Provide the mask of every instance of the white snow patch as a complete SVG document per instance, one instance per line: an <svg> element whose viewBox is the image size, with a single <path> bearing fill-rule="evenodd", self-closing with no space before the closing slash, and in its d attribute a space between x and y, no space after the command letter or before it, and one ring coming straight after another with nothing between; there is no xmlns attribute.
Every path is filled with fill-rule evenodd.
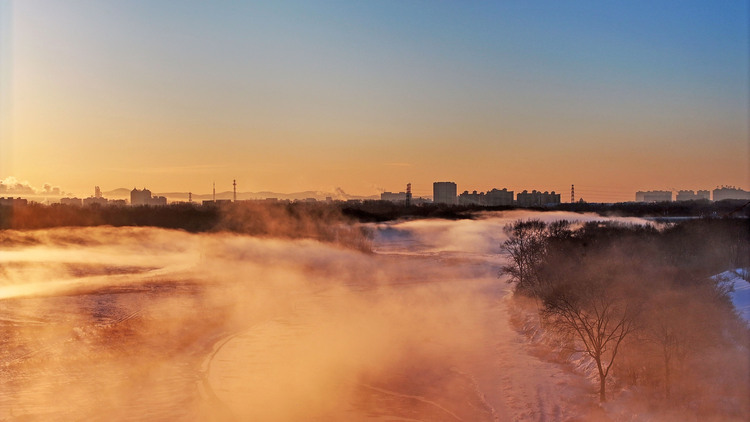
<svg viewBox="0 0 750 422"><path fill-rule="evenodd" d="M750 291L749 273L748 269L738 268L714 275L713 278L726 286L729 290L730 297L734 306L737 310L740 316L750 325Z"/></svg>

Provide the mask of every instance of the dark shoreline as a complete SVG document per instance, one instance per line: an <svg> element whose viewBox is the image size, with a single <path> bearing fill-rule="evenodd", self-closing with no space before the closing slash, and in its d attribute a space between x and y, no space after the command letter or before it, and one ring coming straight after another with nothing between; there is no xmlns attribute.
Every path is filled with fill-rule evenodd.
<svg viewBox="0 0 750 422"><path fill-rule="evenodd" d="M288 203L269 203L252 201L222 204L218 206L205 206L189 204L173 204L166 206L96 206L80 207L57 204L48 205L34 204L23 206L0 206L0 230L8 229L23 230L59 227L122 226L145 226L184 230L190 232L228 231L252 234L266 234L270 230L259 222L272 219L277 227L279 223L289 224L292 231L297 226L306 226L325 223L372 223L411 219L435 218L452 220L471 219L484 212L522 210L541 212L563 211L581 213L594 213L602 216L641 217L666 222L687 218L750 218L750 202L743 200L725 200L720 202L697 201L650 203L637 203L631 202L610 204L588 203L561 204L553 207L522 208L511 206L491 207L471 206L449 206L434 204L410 206L382 201L315 203L296 202Z"/></svg>

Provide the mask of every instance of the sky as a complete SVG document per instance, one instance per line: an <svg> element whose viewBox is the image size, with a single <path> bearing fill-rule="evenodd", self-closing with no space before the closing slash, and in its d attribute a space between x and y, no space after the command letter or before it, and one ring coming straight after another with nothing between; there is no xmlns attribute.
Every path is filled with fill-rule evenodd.
<svg viewBox="0 0 750 422"><path fill-rule="evenodd" d="M273 2L118 0L0 0L0 179L12 177L38 187L46 183L78 195L91 195L96 184L104 190L147 186L151 191L209 193L215 180L219 191L230 190L234 178L241 192L343 191L357 196L404 190L410 181L416 196L430 196L433 181L455 181L459 192L494 188L556 190L567 200L572 183L579 199L604 202L633 200L637 189L711 189L724 184L750 189L748 1L277 1Z"/></svg>

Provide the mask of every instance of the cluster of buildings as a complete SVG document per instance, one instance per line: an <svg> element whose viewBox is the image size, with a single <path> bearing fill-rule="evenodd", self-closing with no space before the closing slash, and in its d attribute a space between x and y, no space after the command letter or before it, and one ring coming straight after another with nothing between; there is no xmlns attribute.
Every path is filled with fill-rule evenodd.
<svg viewBox="0 0 750 422"><path fill-rule="evenodd" d="M534 190L530 192L526 190L517 194L504 188L502 190L494 188L486 192L468 191L458 194L456 182L434 182L432 202L436 204L457 205L496 206L509 206L534 207L553 206L561 203L560 195L553 192L543 192ZM397 203L416 204L430 202L428 198L411 198L411 185L409 184L406 192L382 192L381 200Z"/></svg>
<svg viewBox="0 0 750 422"><path fill-rule="evenodd" d="M523 191L516 194L511 190L494 188L485 192L471 191L467 190L458 195L456 182L433 182L433 199L420 197L412 198L411 183L407 184L405 192L382 192L379 200L408 205L421 205L427 203L454 205L494 207L498 206L543 207L555 206L561 204L561 195L553 191ZM669 190L638 191L635 195L635 202L663 202L704 200L722 201L727 199L742 200L750 200L750 192L733 186L722 186L712 190L678 190L673 200L673 191ZM97 185L93 196L83 199L72 197L61 198L60 203L64 205L79 206L124 206L129 203L124 199L105 199ZM134 188L130 193L130 206L167 206L167 198L163 196L153 196L151 191L145 188L141 189ZM215 185L212 200L201 201L204 206L218 206L237 202L236 181L233 181L233 200L216 198ZM29 204L25 198L0 197L0 206L21 206ZM317 202L316 198L308 198L297 202ZM263 202L282 202L276 198L268 198ZM192 192L187 203L193 204ZM332 197L326 197L326 202L333 202ZM571 202L573 202L573 189L571 185ZM361 202L356 199L351 199L346 202Z"/></svg>
<svg viewBox="0 0 750 422"><path fill-rule="evenodd" d="M124 199L108 199L103 197L100 187L96 185L94 195L83 199L75 197L67 197L59 199L62 205L77 206L125 206L129 203ZM130 204L136 206L142 205L155 206L163 206L167 205L167 198L163 196L152 196L151 191L145 188L141 190L134 188L130 193Z"/></svg>
<svg viewBox="0 0 750 422"><path fill-rule="evenodd" d="M723 186L715 188L712 192L708 190L700 190L696 191L688 190L679 190L676 195L674 201L710 200L717 201L728 199L750 200L750 192L731 186ZM653 191L636 191L635 202L673 202L673 192L664 190L655 190Z"/></svg>
<svg viewBox="0 0 750 422"><path fill-rule="evenodd" d="M514 201L514 191L508 191L505 187L501 190L494 188L486 192L478 192L475 190L470 193L466 191L456 196L457 188L455 182L435 182L433 185L433 199L435 203L446 204L474 205L485 206L508 206L533 207L554 206L560 204L560 195L553 192L543 192L535 190L529 192L526 190L517 194Z"/></svg>
<svg viewBox="0 0 750 422"><path fill-rule="evenodd" d="M64 205L79 206L90 206L94 205L99 206L103 206L107 205L114 206L123 206L127 204L127 201L123 199L107 199L103 197L101 190L99 186L95 186L95 191L94 195L83 199L75 197L66 197L60 199L60 203Z"/></svg>

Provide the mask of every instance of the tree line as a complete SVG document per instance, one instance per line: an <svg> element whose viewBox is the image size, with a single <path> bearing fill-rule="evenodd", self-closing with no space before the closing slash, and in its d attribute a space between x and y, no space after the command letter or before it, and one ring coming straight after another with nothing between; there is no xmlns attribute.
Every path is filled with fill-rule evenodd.
<svg viewBox="0 0 750 422"><path fill-rule="evenodd" d="M144 226L183 230L194 233L209 232L231 232L256 236L295 239L308 238L365 251L370 250L371 235L366 228L355 224L356 220L343 214L339 208L322 203L290 203L241 202L210 206L198 206L190 204L173 204L166 206L96 206L82 207L59 204L46 205L36 204L20 207L0 207L0 229L30 230L60 227L122 226Z"/></svg>
<svg viewBox="0 0 750 422"><path fill-rule="evenodd" d="M595 363L599 381L599 400L607 400L607 385L632 386L647 394L664 398L670 403L700 402L705 411L729 400L731 410L747 416L748 370L748 327L736 314L729 298L728 286L713 276L726 270L750 267L750 222L746 219L697 219L664 225L628 225L610 221L579 223L564 221L546 223L539 220L518 221L505 227L507 238L501 246L508 259L501 271L515 287L516 294L534 299L537 304L543 327L562 340L567 352L585 354ZM718 390L725 394L718 399Z"/></svg>

